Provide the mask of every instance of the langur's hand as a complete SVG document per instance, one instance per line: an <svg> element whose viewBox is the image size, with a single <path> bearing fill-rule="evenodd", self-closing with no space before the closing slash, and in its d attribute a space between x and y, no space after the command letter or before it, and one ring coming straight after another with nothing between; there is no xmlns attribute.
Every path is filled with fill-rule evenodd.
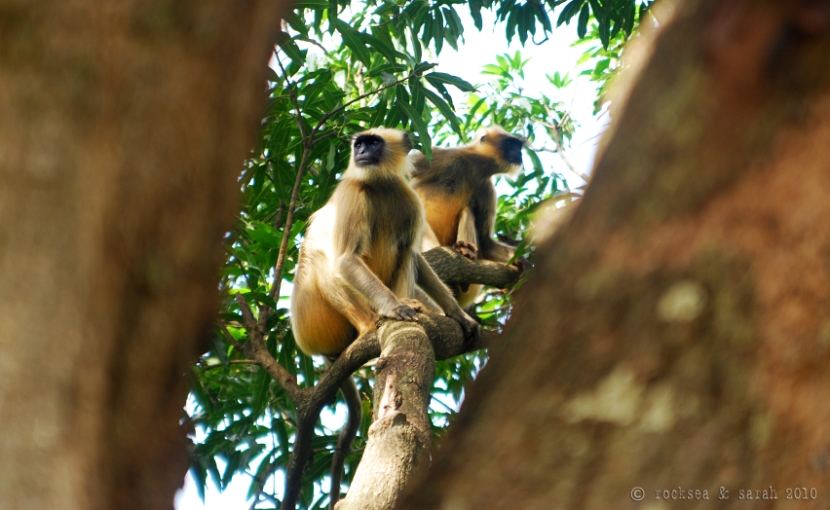
<svg viewBox="0 0 830 510"><path fill-rule="evenodd" d="M396 320L407 321L417 321L417 312L411 307L399 301L398 304L386 309L381 309L378 314L382 317Z"/></svg>
<svg viewBox="0 0 830 510"><path fill-rule="evenodd" d="M418 313L426 313L426 307L418 299L412 298L407 298L402 300L403 303L411 308Z"/></svg>
<svg viewBox="0 0 830 510"><path fill-rule="evenodd" d="M459 253L464 257L470 260L476 260L477 256L477 247L472 243L465 241L458 241L453 245L453 249Z"/></svg>
<svg viewBox="0 0 830 510"><path fill-rule="evenodd" d="M520 271L519 279L524 278L529 270L533 268L533 264L529 262L529 260L524 257L518 257L513 263Z"/></svg>

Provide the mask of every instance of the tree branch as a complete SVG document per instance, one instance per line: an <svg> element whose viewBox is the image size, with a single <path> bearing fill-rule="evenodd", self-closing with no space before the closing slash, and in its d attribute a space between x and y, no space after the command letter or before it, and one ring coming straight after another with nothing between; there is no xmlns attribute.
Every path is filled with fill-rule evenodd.
<svg viewBox="0 0 830 510"><path fill-rule="evenodd" d="M227 366L228 365L252 365L257 366L260 364L254 360L246 359L241 360L229 360L225 363L219 363L207 365L196 365L196 367L204 371L210 370Z"/></svg>
<svg viewBox="0 0 830 510"><path fill-rule="evenodd" d="M449 285L454 284L482 284L499 288L509 288L520 280L521 270L515 265L483 260L469 260L456 251L448 247L438 247L423 253L424 257L442 280Z"/></svg>
<svg viewBox="0 0 830 510"><path fill-rule="evenodd" d="M241 294L236 294L235 298L242 312L244 322L249 338L249 343L241 344L235 341L226 328L222 328L226 338L249 358L253 360L269 374L283 389L298 409L302 403L308 400L308 390L299 387L294 377L271 356L265 344L262 331L252 314L251 310L244 298Z"/></svg>
<svg viewBox="0 0 830 510"><path fill-rule="evenodd" d="M332 400L343 382L367 362L380 356L381 352L381 345L377 330L373 331L358 338L338 357L321 377L317 384L310 393L307 400L297 407L298 422L296 438L287 471L285 493L283 508L290 509L295 508L301 486L302 471L311 453L311 444L313 437L313 430L323 406ZM498 333L486 330L482 331L478 342L472 343L466 341L460 326L455 320L438 314L418 314L418 323L413 323L421 327L430 340L437 360L446 359L490 346L499 337Z"/></svg>

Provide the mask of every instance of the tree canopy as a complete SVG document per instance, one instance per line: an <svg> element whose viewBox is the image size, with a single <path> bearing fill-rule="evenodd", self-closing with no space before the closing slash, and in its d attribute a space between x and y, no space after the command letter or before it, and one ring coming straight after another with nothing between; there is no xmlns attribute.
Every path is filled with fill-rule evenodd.
<svg viewBox="0 0 830 510"><path fill-rule="evenodd" d="M239 177L242 207L234 228L225 236L226 258L221 274L220 322L210 336L209 350L193 367L189 424L200 431L191 452L192 471L202 490L210 480L222 489L236 476L248 476L255 507L276 508L284 492L281 484L294 444L297 422L295 404L270 373L249 359L241 347L251 342L246 313L256 322L268 354L305 388L315 386L324 370L323 365L300 352L295 345L287 315L287 300L303 231L310 215L327 201L348 161L350 135L374 126L408 129L417 148L429 157L433 147L465 143L478 128L495 123L530 140L524 172L505 185L510 191L499 198L496 234L520 241L519 253L534 257L527 235L531 214L543 199L570 196L566 180L545 165L534 149L563 153L578 126L569 115L568 106L544 94L530 94L521 86L525 61L520 53L499 55L482 72L491 78L486 84L475 83L476 78L436 71L433 60L446 48L462 45L465 31L482 29L482 10L492 10L508 41L516 37L523 44L547 44L547 36L559 25L573 22L585 45L584 72L603 89L619 65L620 48L646 15L650 1L633 0L473 1L360 2L311 0L296 2L293 11L285 17L269 71L267 107L263 113L261 135ZM486 352L481 351L438 362L430 412L435 435L440 439L455 413L455 406L486 360ZM304 508L322 508L328 506L328 475L337 433L318 421L310 460L303 474L299 504ZM498 329L511 312L511 293L491 288L476 307L485 327ZM348 484L359 460L372 406L364 399L364 425L354 451L348 458L344 481ZM558 69L547 77L554 90L566 87L574 76ZM356 372L360 393L371 395L372 369ZM472 25L462 23L461 9L468 9Z"/></svg>

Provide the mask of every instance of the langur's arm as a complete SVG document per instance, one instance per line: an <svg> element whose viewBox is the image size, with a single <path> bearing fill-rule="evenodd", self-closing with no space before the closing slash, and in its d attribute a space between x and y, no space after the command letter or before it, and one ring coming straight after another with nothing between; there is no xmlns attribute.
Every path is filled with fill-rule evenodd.
<svg viewBox="0 0 830 510"><path fill-rule="evenodd" d="M459 322L467 337L478 338L478 323L462 310L446 286L440 279L431 267L420 253L413 252L413 262L416 272L416 282L421 289L425 292L438 304L448 317L453 318Z"/></svg>
<svg viewBox="0 0 830 510"><path fill-rule="evenodd" d="M475 228L478 238L478 250L479 258L504 263L508 263L515 253L514 248L493 239L495 220L497 209L497 200L495 187L489 181L477 187L470 206L474 216Z"/></svg>
<svg viewBox="0 0 830 510"><path fill-rule="evenodd" d="M475 225L475 218L470 208L471 207L465 207L460 214L457 237L457 241L469 243L475 246L478 246L478 238Z"/></svg>
<svg viewBox="0 0 830 510"><path fill-rule="evenodd" d="M479 245L475 222L475 217L470 207L465 207L460 214L457 231L456 241L453 246L454 249L470 260L475 260L477 257L477 251Z"/></svg>
<svg viewBox="0 0 830 510"><path fill-rule="evenodd" d="M493 229L495 221L495 210L488 212L489 218L483 218L481 226L481 235L478 241L478 255L485 260L491 260L497 262L508 263L516 251L512 246L496 241L493 237Z"/></svg>
<svg viewBox="0 0 830 510"><path fill-rule="evenodd" d="M480 243L479 248L479 252L482 259L504 263L508 263L513 257L515 253L515 248L508 245L492 239L489 239L485 242Z"/></svg>
<svg viewBox="0 0 830 510"><path fill-rule="evenodd" d="M337 266L339 276L366 298L381 316L401 320L416 320L416 312L397 298L388 287L386 287L368 267L360 256L352 251L339 256Z"/></svg>

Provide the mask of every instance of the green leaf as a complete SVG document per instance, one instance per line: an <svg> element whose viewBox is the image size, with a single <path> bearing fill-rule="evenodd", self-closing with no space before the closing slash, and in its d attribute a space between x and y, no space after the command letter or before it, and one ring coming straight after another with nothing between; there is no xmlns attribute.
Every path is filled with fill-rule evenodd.
<svg viewBox="0 0 830 510"><path fill-rule="evenodd" d="M483 26L483 22L481 14L481 4L479 0L472 0L468 2L470 11L470 14L476 28L481 31Z"/></svg>
<svg viewBox="0 0 830 510"><path fill-rule="evenodd" d="M578 37L581 39L585 38L587 30L587 24L589 19L590 13L589 5L586 3L581 9L578 21L577 30Z"/></svg>
<svg viewBox="0 0 830 510"><path fill-rule="evenodd" d="M551 24L549 16L547 10L543 9L540 9L536 11L545 33L552 32L553 28Z"/></svg>
<svg viewBox="0 0 830 510"><path fill-rule="evenodd" d="M375 109L373 114L369 123L370 127L376 127L381 125L383 119L387 112L387 101L381 101Z"/></svg>
<svg viewBox="0 0 830 510"><path fill-rule="evenodd" d="M452 33L461 35L463 32L463 25L461 20L454 8L450 6L443 7L444 17L448 24Z"/></svg>
<svg viewBox="0 0 830 510"><path fill-rule="evenodd" d="M293 62L303 63L305 60L306 50L300 50L290 35L284 32L279 32L277 39L277 44Z"/></svg>
<svg viewBox="0 0 830 510"><path fill-rule="evenodd" d="M604 48L608 49L609 35L609 22L606 8L605 10L598 0L588 0L595 17L598 23L600 40ZM607 2L606 6L610 4Z"/></svg>
<svg viewBox="0 0 830 510"><path fill-rule="evenodd" d="M635 18L635 6L634 2L626 2L623 13L623 29L626 36L629 36L632 32L634 26Z"/></svg>
<svg viewBox="0 0 830 510"><path fill-rule="evenodd" d="M423 87L417 77L414 77L409 80L411 95L411 103L414 109L419 112L424 110L425 104L425 100L423 92Z"/></svg>
<svg viewBox="0 0 830 510"><path fill-rule="evenodd" d="M303 20L296 12L292 12L294 11L285 13L283 18L288 24L292 29L302 34L307 34L308 28Z"/></svg>
<svg viewBox="0 0 830 510"><path fill-rule="evenodd" d="M294 9L324 9L329 8L330 4L329 0L296 0L293 4Z"/></svg>
<svg viewBox="0 0 830 510"><path fill-rule="evenodd" d="M196 481L196 486L197 492L203 504L205 501L205 490L207 482L207 475L206 471L203 467L199 466L191 466L190 472L193 476Z"/></svg>
<svg viewBox="0 0 830 510"><path fill-rule="evenodd" d="M211 348L211 352L217 356L222 364L226 367L230 366L227 353L227 347L217 331L213 330L209 336Z"/></svg>
<svg viewBox="0 0 830 510"><path fill-rule="evenodd" d="M446 83L454 86L464 92L472 92L476 90L475 87L468 82L458 77L449 74L437 72L433 72L424 76L430 83L434 85L437 83Z"/></svg>
<svg viewBox="0 0 830 510"><path fill-rule="evenodd" d="M370 65L371 56L369 51L358 34L359 33L341 20L337 19L334 22L334 26L337 32L341 34L344 43L354 54L356 58L368 68Z"/></svg>
<svg viewBox="0 0 830 510"><path fill-rule="evenodd" d="M287 459L290 454L290 447L289 434L284 420L280 419L274 419L272 422L272 428L276 434L278 439L278 444L283 454Z"/></svg>
<svg viewBox="0 0 830 510"><path fill-rule="evenodd" d="M429 84L438 91L445 100L454 108L454 103L452 97L446 88L443 83L437 82L433 82L428 80Z"/></svg>
<svg viewBox="0 0 830 510"><path fill-rule="evenodd" d="M556 23L556 26L560 26L564 23L568 23L574 15L575 15L579 12L586 0L572 0L569 4L564 7L559 16Z"/></svg>
<svg viewBox="0 0 830 510"><path fill-rule="evenodd" d="M507 17L506 24L506 28L505 32L507 41L510 42L515 34L518 21L518 10L514 9L510 9Z"/></svg>
<svg viewBox="0 0 830 510"><path fill-rule="evenodd" d="M394 63L398 59L404 59L404 55L381 41L381 40L374 36L366 33L356 31L355 34L358 38L363 40L367 44L384 56L390 63Z"/></svg>
<svg viewBox="0 0 830 510"><path fill-rule="evenodd" d="M453 131L461 137L464 137L457 117L450 105L435 93L427 89L423 89L423 93L430 102L436 106L445 118L449 121Z"/></svg>
<svg viewBox="0 0 830 510"><path fill-rule="evenodd" d="M270 383L272 379L264 369L259 369L254 379L252 400L253 414L258 415L264 411L268 401Z"/></svg>
<svg viewBox="0 0 830 510"><path fill-rule="evenodd" d="M413 73L417 74L421 74L424 72L437 66L437 63L421 62L413 68Z"/></svg>
<svg viewBox="0 0 830 510"><path fill-rule="evenodd" d="M499 76L507 76L506 71L501 67L491 64L485 64L482 69L482 74L492 75Z"/></svg>
<svg viewBox="0 0 830 510"><path fill-rule="evenodd" d="M394 3L384 3L372 13L376 16L382 17L388 14L392 15L398 12L399 6Z"/></svg>
<svg viewBox="0 0 830 510"><path fill-rule="evenodd" d="M543 172L544 168L541 161L536 152L531 149L526 147L525 152L530 158L535 172Z"/></svg>
<svg viewBox="0 0 830 510"><path fill-rule="evenodd" d="M518 18L518 34L522 45L524 45L528 38L530 27L534 22L530 20L530 10L525 8L520 8L517 16Z"/></svg>
<svg viewBox="0 0 830 510"><path fill-rule="evenodd" d="M428 46L433 37L433 32L435 28L434 17L429 16L423 26L423 31L421 35L421 38L424 45Z"/></svg>
<svg viewBox="0 0 830 510"><path fill-rule="evenodd" d="M413 48L413 56L415 62L420 62L422 58L422 48L421 43L417 35L417 30L411 28L411 40Z"/></svg>
<svg viewBox="0 0 830 510"><path fill-rule="evenodd" d="M325 169L329 172L334 169L335 160L336 152L336 146L334 142L329 144L329 150L326 161L326 165Z"/></svg>
<svg viewBox="0 0 830 510"><path fill-rule="evenodd" d="M424 155L429 159L432 155L431 140L428 128L421 115L409 104L399 100L398 105L404 110L416 129L420 138Z"/></svg>
<svg viewBox="0 0 830 510"><path fill-rule="evenodd" d="M306 355L301 352L297 352L300 359L300 369L306 382L310 385L314 382L316 378L315 369L312 358Z"/></svg>
<svg viewBox="0 0 830 510"><path fill-rule="evenodd" d="M366 73L366 77L378 77L385 73L394 74L401 73L407 70L406 66L402 64L390 63L385 63L374 67Z"/></svg>
<svg viewBox="0 0 830 510"><path fill-rule="evenodd" d="M256 292L252 291L247 294L246 297L249 297L255 300L257 303L264 304L272 308L272 309L277 307L275 300L266 294L260 292Z"/></svg>
<svg viewBox="0 0 830 510"><path fill-rule="evenodd" d="M257 221L253 221L249 223L249 228L245 231L251 239L269 248L278 248L281 242L282 234L271 226L265 223Z"/></svg>
<svg viewBox="0 0 830 510"><path fill-rule="evenodd" d="M440 9L436 9L434 12L433 25L433 36L435 39L435 43L436 55L440 54L443 46L444 38L444 21L442 13Z"/></svg>
<svg viewBox="0 0 830 510"><path fill-rule="evenodd" d="M472 122L473 122L476 113L481 106L485 105L486 99L482 98L476 102L470 110L467 116L467 120L465 124L465 130L469 130Z"/></svg>

